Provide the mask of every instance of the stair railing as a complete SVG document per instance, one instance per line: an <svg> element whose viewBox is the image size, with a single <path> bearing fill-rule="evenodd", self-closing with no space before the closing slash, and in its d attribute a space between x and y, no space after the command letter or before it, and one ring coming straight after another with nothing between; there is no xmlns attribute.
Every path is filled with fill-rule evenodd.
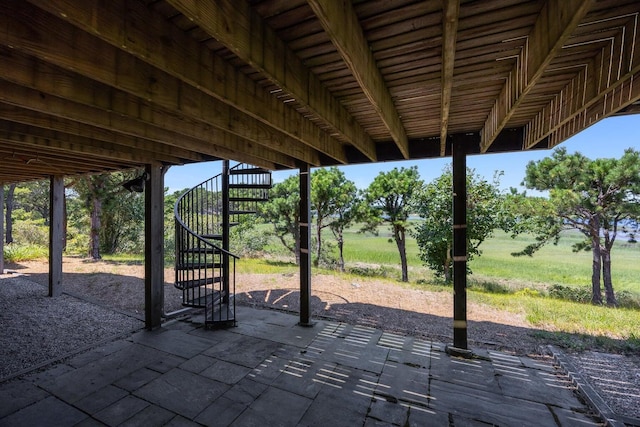
<svg viewBox="0 0 640 427"><path fill-rule="evenodd" d="M205 308L205 324L235 324L235 299L231 297L235 292L236 262L239 257L221 246L224 231L223 220L222 173L197 185L179 197L174 207L176 256L175 263L175 286L183 291L183 305L192 307Z"/></svg>

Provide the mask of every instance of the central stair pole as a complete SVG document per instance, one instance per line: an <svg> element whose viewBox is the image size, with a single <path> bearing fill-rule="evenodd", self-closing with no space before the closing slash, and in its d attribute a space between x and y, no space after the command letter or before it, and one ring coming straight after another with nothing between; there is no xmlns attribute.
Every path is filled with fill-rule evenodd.
<svg viewBox="0 0 640 427"><path fill-rule="evenodd" d="M230 211L229 178L230 174L229 169L229 160L224 160L222 167L222 246L224 250L229 251L230 247ZM224 253L221 256L222 267L223 297L222 303L229 304L230 285L229 287L229 256Z"/></svg>

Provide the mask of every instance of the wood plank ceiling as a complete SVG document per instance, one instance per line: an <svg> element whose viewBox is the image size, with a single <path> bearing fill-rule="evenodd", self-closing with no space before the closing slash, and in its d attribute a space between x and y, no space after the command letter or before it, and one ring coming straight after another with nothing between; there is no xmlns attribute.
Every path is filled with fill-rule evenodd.
<svg viewBox="0 0 640 427"><path fill-rule="evenodd" d="M640 4L637 0L342 0L2 0L0 6L0 183L130 168L157 161L170 165L226 158L275 169L294 168L304 163L316 166L447 156L453 139L462 139L471 153L551 148L588 126L613 114L634 113L640 98L640 85L634 83L640 72L639 22Z"/></svg>

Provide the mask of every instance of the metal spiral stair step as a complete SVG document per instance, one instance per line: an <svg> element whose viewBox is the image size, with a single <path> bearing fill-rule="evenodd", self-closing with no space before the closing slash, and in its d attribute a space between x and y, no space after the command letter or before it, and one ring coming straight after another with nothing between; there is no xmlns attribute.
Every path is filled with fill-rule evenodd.
<svg viewBox="0 0 640 427"><path fill-rule="evenodd" d="M234 184L229 184L229 188L232 189L263 189L267 190L271 188L273 186L269 183L232 183Z"/></svg>
<svg viewBox="0 0 640 427"><path fill-rule="evenodd" d="M266 197L260 197L262 198L254 197L229 197L229 201L232 202L267 202L269 199Z"/></svg>
<svg viewBox="0 0 640 427"><path fill-rule="evenodd" d="M184 263L176 265L175 268L180 271L188 271L193 270L206 269L221 268L222 264L218 262L190 262L188 263Z"/></svg>
<svg viewBox="0 0 640 427"><path fill-rule="evenodd" d="M250 175L259 175L261 174L268 175L271 173L267 170L259 167L254 167L250 168L243 168L245 169L239 168L238 169L232 168L228 171L230 175L241 175L245 174Z"/></svg>
<svg viewBox="0 0 640 427"><path fill-rule="evenodd" d="M192 248L182 249L181 252L188 254L217 254L221 253L220 249L216 247L195 247L197 248Z"/></svg>
<svg viewBox="0 0 640 427"><path fill-rule="evenodd" d="M184 280L176 282L176 287L179 289L190 289L202 286L204 286L216 283L220 283L223 279L220 277L207 277L209 278L194 279Z"/></svg>
<svg viewBox="0 0 640 427"><path fill-rule="evenodd" d="M202 308L207 307L207 305L215 307L216 305L220 305L221 300L225 294L224 291L214 291L213 293L206 296L201 296L188 300L183 301L183 306L193 307L198 308Z"/></svg>

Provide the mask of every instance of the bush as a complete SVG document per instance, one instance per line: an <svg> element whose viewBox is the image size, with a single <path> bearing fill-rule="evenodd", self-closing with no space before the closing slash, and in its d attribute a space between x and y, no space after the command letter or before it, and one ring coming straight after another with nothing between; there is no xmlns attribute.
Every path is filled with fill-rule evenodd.
<svg viewBox="0 0 640 427"><path fill-rule="evenodd" d="M19 221L14 221L13 226L13 236L14 242L20 245L35 245L40 246L48 244L49 236L49 228L45 224L44 219L26 219Z"/></svg>
<svg viewBox="0 0 640 427"><path fill-rule="evenodd" d="M38 259L48 257L48 248L40 245L27 245L12 243L4 246L4 257L6 262L17 262Z"/></svg>
<svg viewBox="0 0 640 427"><path fill-rule="evenodd" d="M582 303L587 303L591 302L592 296L590 289L585 288L581 287L574 287L566 286L555 284L548 289L548 293L550 297Z"/></svg>
<svg viewBox="0 0 640 427"><path fill-rule="evenodd" d="M230 251L235 254L242 257L258 257L264 252L265 248L269 242L270 236L268 232L255 227L251 221L244 221L230 230Z"/></svg>
<svg viewBox="0 0 640 427"><path fill-rule="evenodd" d="M392 271L389 267L378 265L374 266L358 265L346 267L346 272L350 274L366 277L384 277L386 278L392 276Z"/></svg>
<svg viewBox="0 0 640 427"><path fill-rule="evenodd" d="M635 309L640 309L640 295L634 294L628 291L624 290L616 293L616 298L620 307Z"/></svg>

